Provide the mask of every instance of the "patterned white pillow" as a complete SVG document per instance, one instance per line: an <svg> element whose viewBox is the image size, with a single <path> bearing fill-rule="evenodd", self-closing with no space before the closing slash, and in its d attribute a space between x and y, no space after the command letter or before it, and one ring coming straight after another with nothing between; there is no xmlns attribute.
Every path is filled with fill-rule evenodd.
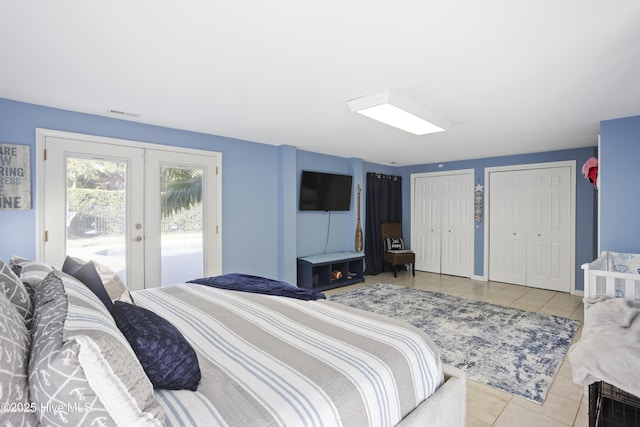
<svg viewBox="0 0 640 427"><path fill-rule="evenodd" d="M121 301L133 304L133 300L129 290L116 273L106 265L99 263L95 261L91 261L94 265L98 274L103 282L104 286L112 301Z"/></svg>
<svg viewBox="0 0 640 427"><path fill-rule="evenodd" d="M35 302L33 347L29 371L29 383L32 399L40 407L49 407L59 405L76 407L80 410L63 412L38 411L39 420L43 425L64 423L70 425L143 425L153 426L162 425L165 413L155 400L152 386L131 348L102 303L87 287L76 279L62 272L55 272L49 274L37 289Z"/></svg>
<svg viewBox="0 0 640 427"><path fill-rule="evenodd" d="M0 289L15 306L18 312L27 324L29 328L33 312L31 299L25 287L20 279L15 274L11 268L4 261L0 260Z"/></svg>
<svg viewBox="0 0 640 427"><path fill-rule="evenodd" d="M133 304L133 300L129 290L116 273L112 269L105 265L93 260L87 261L78 258L67 256L62 267L63 272L76 276L75 272L88 262L92 263L101 282L109 297L113 301L121 301ZM86 285L92 287L87 282Z"/></svg>
<svg viewBox="0 0 640 427"><path fill-rule="evenodd" d="M0 345L0 400L4 405L8 404L9 411L1 412L2 425L19 426L36 426L36 420L29 402L29 398L27 378L29 360L30 340L30 335L22 317L18 313L14 304L10 302L4 294L0 293Z"/></svg>

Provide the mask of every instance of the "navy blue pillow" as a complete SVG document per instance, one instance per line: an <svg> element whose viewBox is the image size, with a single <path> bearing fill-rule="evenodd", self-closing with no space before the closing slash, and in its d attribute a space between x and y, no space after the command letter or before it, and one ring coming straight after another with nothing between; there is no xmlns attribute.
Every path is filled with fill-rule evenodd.
<svg viewBox="0 0 640 427"><path fill-rule="evenodd" d="M113 310L113 303L106 290L103 283L92 262L88 262L84 264L78 263L68 256L65 260L62 271L74 277L79 280L89 288L95 294L96 294L110 312Z"/></svg>
<svg viewBox="0 0 640 427"><path fill-rule="evenodd" d="M67 256L64 262L62 267L62 271L68 274L73 275L73 273L79 269L79 268L84 264L79 262L75 259L69 256Z"/></svg>
<svg viewBox="0 0 640 427"><path fill-rule="evenodd" d="M155 388L177 390L181 389L196 390L201 378L201 374L196 353L192 347L177 328L168 321L155 313L142 307L119 301L115 301L112 313L117 325L132 347L148 377Z"/></svg>

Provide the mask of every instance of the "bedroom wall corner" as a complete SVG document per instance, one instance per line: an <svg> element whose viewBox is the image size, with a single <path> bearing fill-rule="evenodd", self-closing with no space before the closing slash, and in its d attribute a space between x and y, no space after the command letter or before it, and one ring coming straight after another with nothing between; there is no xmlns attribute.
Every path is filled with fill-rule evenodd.
<svg viewBox="0 0 640 427"><path fill-rule="evenodd" d="M600 134L601 138L600 147L599 172L600 176L600 251L607 250L621 252L640 253L640 230L637 219L637 213L640 209L640 201L635 192L635 187L640 181L640 168L637 163L640 156L640 116L634 116L603 121L600 124Z"/></svg>
<svg viewBox="0 0 640 427"><path fill-rule="evenodd" d="M280 212L278 218L279 240L279 246L278 250L279 258L279 279L288 283L295 284L297 280L297 270L296 255L297 251L296 236L296 214L297 210L296 181L297 183L296 175L297 155L296 148L292 146L278 146L279 173L278 180L279 184L278 201Z"/></svg>

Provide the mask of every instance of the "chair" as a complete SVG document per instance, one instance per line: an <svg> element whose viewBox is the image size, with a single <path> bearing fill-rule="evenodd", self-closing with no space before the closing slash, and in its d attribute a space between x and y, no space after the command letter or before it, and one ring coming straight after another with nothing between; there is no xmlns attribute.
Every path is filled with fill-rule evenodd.
<svg viewBox="0 0 640 427"><path fill-rule="evenodd" d="M381 234L384 244L384 249L383 262L393 265L394 277L397 277L398 266L401 265L411 264L413 277L415 274L415 252L405 248L404 241L402 234L402 228L401 223L393 222L383 222L381 225Z"/></svg>

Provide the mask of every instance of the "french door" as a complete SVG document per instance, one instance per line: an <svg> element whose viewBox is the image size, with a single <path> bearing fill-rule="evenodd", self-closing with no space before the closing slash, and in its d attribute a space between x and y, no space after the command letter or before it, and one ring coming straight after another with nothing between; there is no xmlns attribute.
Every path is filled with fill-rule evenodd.
<svg viewBox="0 0 640 427"><path fill-rule="evenodd" d="M39 130L38 144L46 151L46 157L40 169L42 177L39 183L38 203L44 236L39 252L46 263L60 267L67 255L102 263L113 269L132 290L171 284L220 273L219 204L219 154L198 150L174 149L170 147Z"/></svg>

